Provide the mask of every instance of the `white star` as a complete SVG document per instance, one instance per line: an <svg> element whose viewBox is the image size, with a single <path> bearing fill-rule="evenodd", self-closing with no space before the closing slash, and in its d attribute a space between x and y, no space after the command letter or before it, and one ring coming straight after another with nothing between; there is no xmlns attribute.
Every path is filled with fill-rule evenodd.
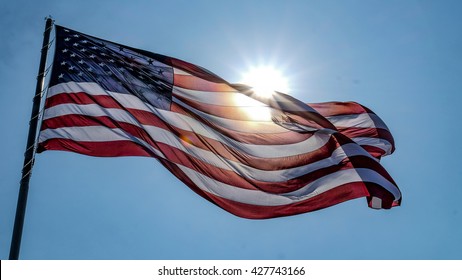
<svg viewBox="0 0 462 280"><path fill-rule="evenodd" d="M114 63L115 61L116 60L110 59L109 62Z"/></svg>
<svg viewBox="0 0 462 280"><path fill-rule="evenodd" d="M83 52L88 51L84 48L83 48L79 51Z"/></svg>
<svg viewBox="0 0 462 280"><path fill-rule="evenodd" d="M92 54L93 55L88 56L91 58L95 58L96 56Z"/></svg>
<svg viewBox="0 0 462 280"><path fill-rule="evenodd" d="M60 79L62 79L64 75L62 72L58 77Z"/></svg>
<svg viewBox="0 0 462 280"><path fill-rule="evenodd" d="M66 63L68 62L65 61L61 62L62 67L63 66L67 64Z"/></svg>
<svg viewBox="0 0 462 280"><path fill-rule="evenodd" d="M82 41L80 42L84 44L88 43L88 40L84 40Z"/></svg>
<svg viewBox="0 0 462 280"><path fill-rule="evenodd" d="M78 34L76 34L74 35L72 36L76 38L80 37Z"/></svg>
<svg viewBox="0 0 462 280"><path fill-rule="evenodd" d="M70 56L71 57L75 57L76 56L73 52Z"/></svg>
<svg viewBox="0 0 462 280"><path fill-rule="evenodd" d="M87 71L92 72L93 70L90 66L89 68L88 66Z"/></svg>
<svg viewBox="0 0 462 280"><path fill-rule="evenodd" d="M64 29L65 32L71 32L67 29Z"/></svg>
<svg viewBox="0 0 462 280"><path fill-rule="evenodd" d="M92 48L90 49L96 50L99 48L95 46L93 46L89 48Z"/></svg>
<svg viewBox="0 0 462 280"><path fill-rule="evenodd" d="M74 43L73 46L76 47L80 45L78 43Z"/></svg>
<svg viewBox="0 0 462 280"><path fill-rule="evenodd" d="M63 49L62 51L63 53L67 53L68 51L68 49Z"/></svg>
<svg viewBox="0 0 462 280"><path fill-rule="evenodd" d="M67 69L72 70L76 67L72 66L71 66Z"/></svg>
<svg viewBox="0 0 462 280"><path fill-rule="evenodd" d="M70 37L69 39L68 37L63 40L66 41L66 42L71 40L70 39Z"/></svg>
<svg viewBox="0 0 462 280"><path fill-rule="evenodd" d="M100 65L101 67L105 66L105 64L101 62L102 63L97 64Z"/></svg>
<svg viewBox="0 0 462 280"><path fill-rule="evenodd" d="M79 64L83 64L85 62L83 60L79 60L78 62Z"/></svg>
<svg viewBox="0 0 462 280"><path fill-rule="evenodd" d="M79 72L78 75L79 76L83 76L83 72Z"/></svg>

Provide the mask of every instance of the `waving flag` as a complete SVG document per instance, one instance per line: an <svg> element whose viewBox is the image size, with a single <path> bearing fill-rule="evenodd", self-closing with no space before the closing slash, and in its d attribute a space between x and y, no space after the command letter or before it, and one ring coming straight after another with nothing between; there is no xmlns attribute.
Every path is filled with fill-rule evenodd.
<svg viewBox="0 0 462 280"><path fill-rule="evenodd" d="M173 174L198 194L224 209L238 216L257 219L292 215L317 210L360 197L366 197L370 207L387 209L400 204L401 194L393 179L379 163L380 158L393 152L394 141L386 125L370 110L356 103L334 103L306 104L288 95L276 92L268 98L257 94L248 86L229 83L205 69L187 62L93 37L56 25L56 49L40 134L38 151L53 150L64 150L92 156L116 157L121 156L143 156L155 158Z"/></svg>

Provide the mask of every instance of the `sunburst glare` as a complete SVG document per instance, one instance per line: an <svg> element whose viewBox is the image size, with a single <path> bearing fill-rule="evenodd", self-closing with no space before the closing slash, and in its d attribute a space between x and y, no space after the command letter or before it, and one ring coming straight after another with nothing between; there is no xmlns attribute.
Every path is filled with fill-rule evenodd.
<svg viewBox="0 0 462 280"><path fill-rule="evenodd" d="M287 93L289 89L288 82L287 78L279 71L273 67L269 66L260 66L252 68L247 72L243 74L242 79L242 83L246 84L252 87L254 92L259 95L264 97L268 97L272 95L275 90L280 92Z"/></svg>

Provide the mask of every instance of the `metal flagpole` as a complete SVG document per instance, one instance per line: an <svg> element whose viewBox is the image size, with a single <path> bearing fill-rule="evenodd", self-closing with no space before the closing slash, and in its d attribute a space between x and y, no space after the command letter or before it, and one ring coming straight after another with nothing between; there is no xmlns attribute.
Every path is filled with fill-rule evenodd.
<svg viewBox="0 0 462 280"><path fill-rule="evenodd" d="M24 162L22 172L22 178L20 182L20 186L15 219L9 257L10 260L16 260L19 258L19 254L23 228L27 199L29 188L29 182L34 161L35 149L35 145L41 101L42 94L44 86L46 61L49 47L49 39L52 27L53 21L51 17L47 17L46 21L40 61L35 94L33 100L33 104L26 148Z"/></svg>

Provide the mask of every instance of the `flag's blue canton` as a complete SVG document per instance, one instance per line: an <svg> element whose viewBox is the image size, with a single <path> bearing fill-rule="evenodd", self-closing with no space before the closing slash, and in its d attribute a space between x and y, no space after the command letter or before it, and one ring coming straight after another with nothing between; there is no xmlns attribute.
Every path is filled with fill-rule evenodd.
<svg viewBox="0 0 462 280"><path fill-rule="evenodd" d="M136 95L142 100L156 107L166 109L170 109L173 78L173 68L155 59L157 54L150 53L96 38L56 25L56 45L53 72L50 82L50 86L65 82L96 82L105 90Z"/></svg>

